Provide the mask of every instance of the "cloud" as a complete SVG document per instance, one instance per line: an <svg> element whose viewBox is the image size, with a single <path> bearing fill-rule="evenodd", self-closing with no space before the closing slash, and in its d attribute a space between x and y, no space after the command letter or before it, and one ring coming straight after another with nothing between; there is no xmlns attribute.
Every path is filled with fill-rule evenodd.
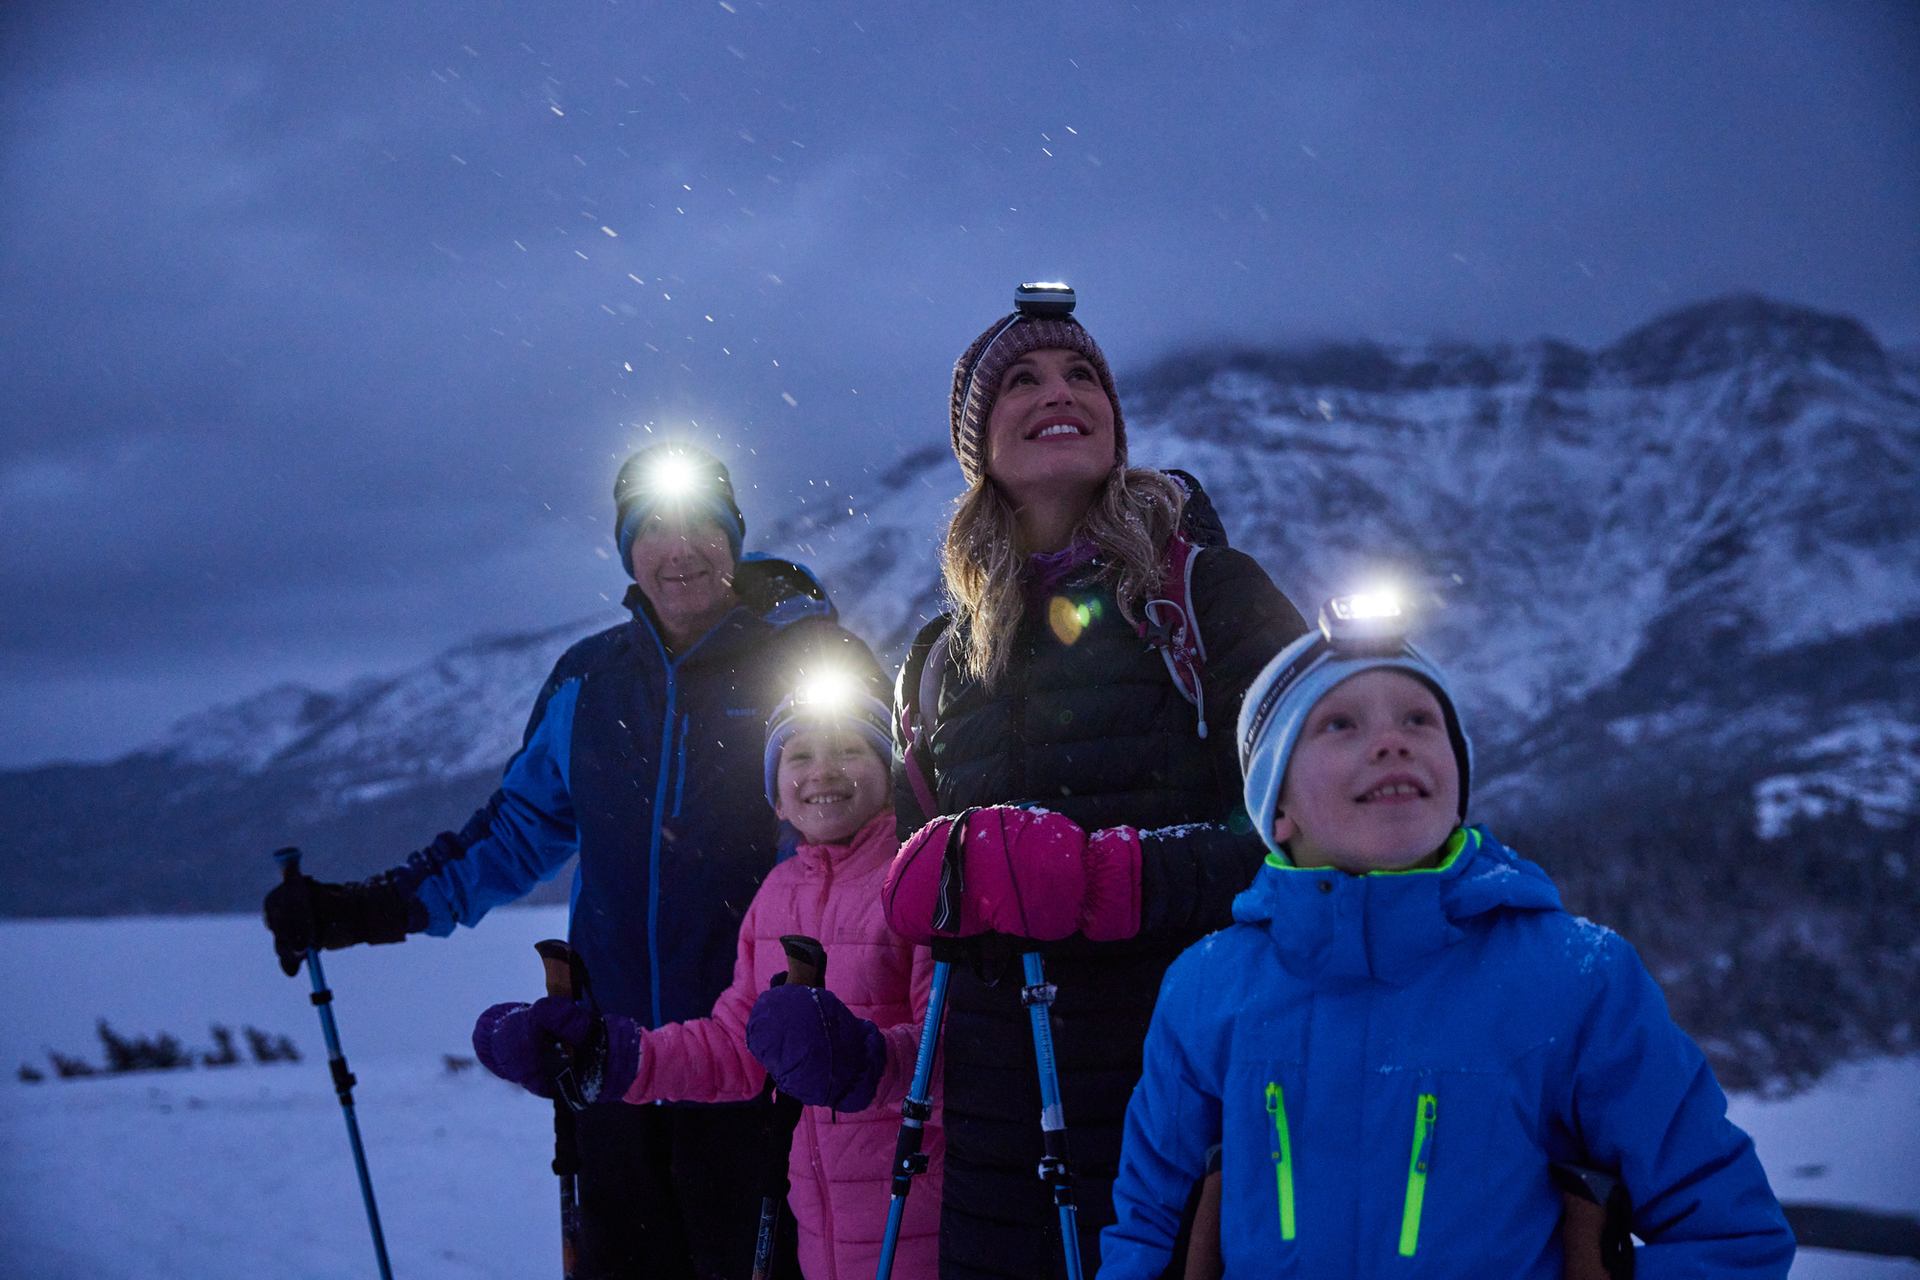
<svg viewBox="0 0 1920 1280"><path fill-rule="evenodd" d="M210 12L184 3L17 5L0 101L0 413L0 519L19 533L0 574L9 609L0 640L20 683L83 666L139 668L170 707L209 667L279 679L381 653L421 653L502 617L569 617L603 590L606 484L622 453L654 432L691 431L727 449L758 520L791 508L810 479L852 476L943 435L950 363L1025 275L1066 274L1123 378L1167 348L1323 334L1557 335L1595 344L1686 298L1739 286L1855 313L1896 342L1920 339L1920 126L1908 108L1920 18L1903 9L1609 12L1467 4L1429 10L1214 6L1093 15L1077 10L593 4L506 8L349 2ZM315 617L344 624L315 641Z"/></svg>

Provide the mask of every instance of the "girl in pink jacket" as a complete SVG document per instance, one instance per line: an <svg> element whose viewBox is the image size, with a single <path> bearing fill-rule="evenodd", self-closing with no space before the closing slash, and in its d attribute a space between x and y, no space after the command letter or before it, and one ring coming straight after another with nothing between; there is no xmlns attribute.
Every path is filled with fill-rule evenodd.
<svg viewBox="0 0 1920 1280"><path fill-rule="evenodd" d="M797 1229L799 1261L806 1280L861 1280L874 1274L889 1206L892 1156L930 985L931 957L889 931L880 906L881 885L897 848L889 776L889 711L862 690L800 690L781 703L770 719L764 764L769 803L802 837L796 853L770 870L741 922L733 981L705 1018L650 1029L560 998L495 1005L482 1014L473 1032L476 1053L489 1070L545 1097L554 1093L540 1051L547 1036L567 1042L590 1099L617 1096L626 1102L747 1100L759 1096L771 1067L785 1093L805 1103L789 1154L789 1203ZM935 1277L943 1136L936 1120L925 1127L930 1166L908 1199L893 1272L904 1280ZM783 996L754 1007L786 965L780 937L810 935L826 947L828 989L776 988Z"/></svg>

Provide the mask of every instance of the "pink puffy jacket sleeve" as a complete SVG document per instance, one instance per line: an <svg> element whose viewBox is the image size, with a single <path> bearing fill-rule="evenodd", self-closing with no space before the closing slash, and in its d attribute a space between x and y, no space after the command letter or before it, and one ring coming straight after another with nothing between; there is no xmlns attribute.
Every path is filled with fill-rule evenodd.
<svg viewBox="0 0 1920 1280"><path fill-rule="evenodd" d="M709 1017L640 1030L641 1048L637 1076L622 1098L626 1103L642 1104L661 1100L711 1102L749 1100L761 1093L766 1072L746 1048L745 1026L758 992L766 983L758 976L756 946L760 905L758 897L748 909L739 932L733 978L728 988L718 997ZM783 956L773 966L775 972L785 967Z"/></svg>

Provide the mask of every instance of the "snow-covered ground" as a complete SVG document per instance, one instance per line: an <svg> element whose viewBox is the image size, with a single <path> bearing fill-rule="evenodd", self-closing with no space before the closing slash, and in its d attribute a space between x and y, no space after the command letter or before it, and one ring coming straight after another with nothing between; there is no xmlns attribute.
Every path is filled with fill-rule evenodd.
<svg viewBox="0 0 1920 1280"><path fill-rule="evenodd" d="M348 1147L305 981L281 977L259 921L241 916L98 921L0 922L0 1179L0 1275L37 1280L252 1276L332 1278L376 1273ZM472 1017L491 1001L537 995L541 977L532 942L565 930L560 908L509 909L452 939L330 954L326 963L345 1050L360 1083L355 1096L396 1277L521 1277L556 1274L559 1263L549 1108L475 1069L449 1072L443 1055L467 1055ZM1753 1135L1782 1198L1920 1213L1920 1058L1857 1064L1793 1100L1735 1099L1734 1115ZM171 1033L198 1048L210 1048L209 1022L291 1034L307 1061L28 1084L13 1079L18 1064L47 1067L46 1048L100 1062L93 1022L103 1016L122 1034ZM1920 1263L1804 1251L1793 1274L1813 1280L1920 1277Z"/></svg>

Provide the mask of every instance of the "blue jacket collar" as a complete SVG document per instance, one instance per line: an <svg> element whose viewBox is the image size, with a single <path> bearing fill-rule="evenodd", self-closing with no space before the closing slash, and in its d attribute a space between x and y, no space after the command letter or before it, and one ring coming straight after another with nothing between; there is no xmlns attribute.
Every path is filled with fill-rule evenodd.
<svg viewBox="0 0 1920 1280"><path fill-rule="evenodd" d="M726 647L728 637L768 627L779 629L809 617L837 621L838 613L812 571L802 564L761 553L748 553L737 563L734 588L741 601L704 636L670 659L676 665L698 651ZM667 653L657 619L644 591L636 584L629 585L622 602L632 615L634 623L654 639L662 654Z"/></svg>
<svg viewBox="0 0 1920 1280"><path fill-rule="evenodd" d="M1270 856L1250 887L1235 898L1232 911L1237 922L1264 927L1274 942L1282 966L1301 977L1371 979L1402 985L1417 976L1428 957L1461 938L1469 920L1500 911L1549 911L1562 909L1557 891L1543 870L1500 844L1480 826L1458 830L1442 865L1436 869L1354 876L1332 869L1300 869Z"/></svg>

